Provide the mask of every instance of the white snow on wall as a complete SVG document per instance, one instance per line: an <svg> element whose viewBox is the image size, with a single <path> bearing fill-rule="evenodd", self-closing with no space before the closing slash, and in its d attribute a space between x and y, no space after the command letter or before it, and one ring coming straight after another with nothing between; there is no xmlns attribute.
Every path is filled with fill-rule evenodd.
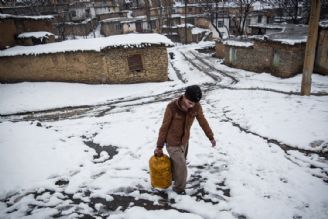
<svg viewBox="0 0 328 219"><path fill-rule="evenodd" d="M39 31L37 32L28 32L22 33L17 36L17 38L28 38L32 37L37 38L42 38L47 37L53 35L52 33L43 31Z"/></svg>
<svg viewBox="0 0 328 219"><path fill-rule="evenodd" d="M277 42L281 42L283 44L293 45L302 43L306 43L307 42L307 38L306 36L302 39L278 39L280 38L274 39L270 39L273 41Z"/></svg>
<svg viewBox="0 0 328 219"><path fill-rule="evenodd" d="M254 45L254 43L252 42L245 42L230 40L226 40L228 41L224 41L223 44L232 46L241 47L250 47Z"/></svg>
<svg viewBox="0 0 328 219"><path fill-rule="evenodd" d="M25 55L34 55L52 53L68 52L77 51L100 51L105 48L112 47L141 47L153 45L157 45L174 46L171 40L164 36L159 34L151 33L153 34L132 34L118 35L101 38L84 39L74 40L69 40L61 42L41 45L31 46L17 46L1 51L0 52L0 57L8 56Z"/></svg>
<svg viewBox="0 0 328 219"><path fill-rule="evenodd" d="M54 16L49 15L43 16L21 16L6 14L0 14L0 19L11 18L19 18L28 19L39 20L50 19L54 19Z"/></svg>

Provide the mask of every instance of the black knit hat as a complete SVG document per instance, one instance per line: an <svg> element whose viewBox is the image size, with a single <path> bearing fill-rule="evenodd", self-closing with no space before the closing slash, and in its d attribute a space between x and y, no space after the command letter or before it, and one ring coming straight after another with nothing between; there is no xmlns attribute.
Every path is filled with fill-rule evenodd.
<svg viewBox="0 0 328 219"><path fill-rule="evenodd" d="M189 100L193 102L199 102L202 97L202 92L199 86L197 85L191 85L193 86L188 86L186 89L185 93L185 97Z"/></svg>

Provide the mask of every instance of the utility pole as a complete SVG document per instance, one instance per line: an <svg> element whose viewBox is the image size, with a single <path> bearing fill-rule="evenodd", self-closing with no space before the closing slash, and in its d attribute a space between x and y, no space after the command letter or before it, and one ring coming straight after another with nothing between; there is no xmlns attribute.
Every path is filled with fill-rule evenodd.
<svg viewBox="0 0 328 219"><path fill-rule="evenodd" d="M187 8L188 0L184 0L185 4L185 44L187 44Z"/></svg>
<svg viewBox="0 0 328 219"><path fill-rule="evenodd" d="M311 7L309 24L308 31L308 36L306 45L304 61L303 68L303 73L301 89L301 95L305 95L309 96L311 92L311 78L314 66L315 54L316 50L316 46L318 35L318 25L320 17L320 0L311 0Z"/></svg>

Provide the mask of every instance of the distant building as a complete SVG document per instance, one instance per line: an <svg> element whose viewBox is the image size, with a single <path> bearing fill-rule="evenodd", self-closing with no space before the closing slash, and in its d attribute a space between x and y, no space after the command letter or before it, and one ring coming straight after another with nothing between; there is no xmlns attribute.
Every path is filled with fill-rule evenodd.
<svg viewBox="0 0 328 219"><path fill-rule="evenodd" d="M157 34L126 34L115 36L78 40L70 40L61 42L35 46L12 48L6 50L0 51L0 83L9 83L27 81L54 81L69 82L92 83L98 84L103 83L130 83L147 82L166 81L168 78L168 60L167 47L174 45L167 37Z"/></svg>
<svg viewBox="0 0 328 219"><path fill-rule="evenodd" d="M4 14L0 14L0 30L2 30L0 36L0 49L3 49L7 47L17 45L18 41L17 35L27 32L33 32L44 31L52 33L54 32L53 24L54 16L20 16Z"/></svg>
<svg viewBox="0 0 328 219"><path fill-rule="evenodd" d="M284 78L291 77L303 71L304 56L307 38L307 26L303 25L284 25L282 29L285 31L281 32L277 32L261 36L254 36L246 40L232 40L218 41L216 44L216 56L219 58L224 59L224 64L237 68L243 69L256 72L267 72L272 74L272 75ZM326 33L323 32L327 30L323 26L319 34L317 54L315 61L315 72L328 75L327 56L328 46L328 38ZM264 31L271 30L272 26L268 26L267 28L260 26ZM278 28L280 26L274 26L274 29Z"/></svg>
<svg viewBox="0 0 328 219"><path fill-rule="evenodd" d="M101 28L101 34L105 36L115 35L136 32L140 33L149 32L158 32L158 26L159 28L158 19L156 18L151 18L150 21L150 27L148 24L146 17L142 16L140 17L127 18L125 17L115 18L111 18L103 20L100 22Z"/></svg>

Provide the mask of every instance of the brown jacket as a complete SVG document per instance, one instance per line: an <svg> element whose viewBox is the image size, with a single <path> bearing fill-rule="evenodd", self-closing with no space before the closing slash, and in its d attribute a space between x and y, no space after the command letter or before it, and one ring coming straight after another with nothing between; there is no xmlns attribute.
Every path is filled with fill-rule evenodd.
<svg viewBox="0 0 328 219"><path fill-rule="evenodd" d="M188 110L188 112L183 111L179 103L182 99L182 95L180 98L173 101L168 104L165 112L163 121L160 129L157 143L157 147L163 147L165 143L170 146L178 146L187 144L189 140L190 134L190 129L192 125L195 118L197 118L198 122L208 138L210 140L214 139L213 133L205 117L204 116L202 108L200 104L198 103L192 108Z"/></svg>

